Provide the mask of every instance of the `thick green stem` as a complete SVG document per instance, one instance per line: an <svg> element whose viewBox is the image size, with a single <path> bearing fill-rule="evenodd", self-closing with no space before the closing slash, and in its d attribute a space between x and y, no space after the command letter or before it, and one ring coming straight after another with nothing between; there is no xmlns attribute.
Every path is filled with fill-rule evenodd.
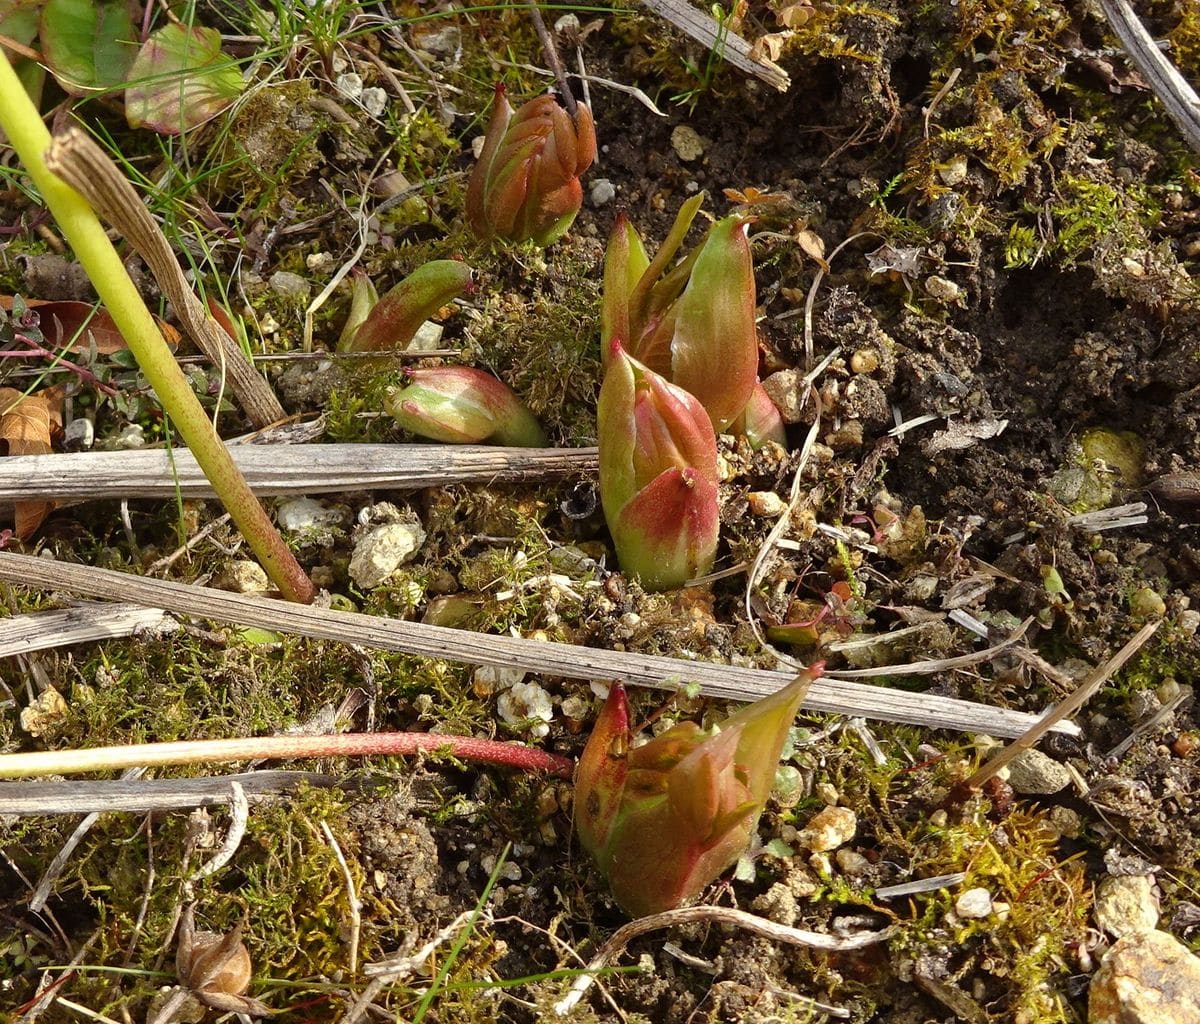
<svg viewBox="0 0 1200 1024"><path fill-rule="evenodd" d="M71 246L164 408L272 581L288 599L308 603L315 590L241 474L192 391L93 210L78 193L48 170L42 157L52 139L4 54L0 49L0 125Z"/></svg>
<svg viewBox="0 0 1200 1024"><path fill-rule="evenodd" d="M459 759L570 778L575 764L571 759L527 746L477 738L442 734L385 732L336 734L319 736L277 736L187 741L0 755L0 779L6 779L141 767L267 759L409 755L441 752Z"/></svg>

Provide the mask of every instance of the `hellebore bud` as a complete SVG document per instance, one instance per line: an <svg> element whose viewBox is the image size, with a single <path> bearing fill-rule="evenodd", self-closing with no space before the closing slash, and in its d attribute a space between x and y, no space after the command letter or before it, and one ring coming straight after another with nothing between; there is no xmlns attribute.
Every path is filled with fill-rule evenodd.
<svg viewBox="0 0 1200 1024"><path fill-rule="evenodd" d="M756 377L758 352L755 324L755 284L746 217L730 216L712 225L705 240L668 272L667 266L676 255L703 200L703 193L684 204L659 252L649 261L637 232L623 215L618 216L606 254L602 311L602 345L606 351L614 336L621 339L635 359L697 397L706 408L717 432L723 431L735 420L750 399Z"/></svg>
<svg viewBox="0 0 1200 1024"><path fill-rule="evenodd" d="M760 382L756 380L750 399L739 416L730 426L730 433L745 435L752 448L757 450L770 440L786 448L787 441L785 425L779 410Z"/></svg>
<svg viewBox="0 0 1200 1024"><path fill-rule="evenodd" d="M465 264L456 260L435 260L424 264L393 287L381 298L375 301L375 288L366 277L356 278L352 295L350 317L338 344L339 351L364 352L403 349L407 346L423 322L464 291L472 289L473 271Z"/></svg>
<svg viewBox="0 0 1200 1024"><path fill-rule="evenodd" d="M679 724L639 747L631 746L628 707L623 686L614 683L579 762L576 779L575 822L580 841L606 876L617 902L633 917L670 910L690 900L738 859L748 846L770 792L786 734L812 682L824 669L820 662L775 693L752 704L708 731L692 723Z"/></svg>
<svg viewBox="0 0 1200 1024"><path fill-rule="evenodd" d="M465 214L475 234L485 241L497 237L514 243L529 240L542 247L552 244L570 227L582 204L582 188L579 177L591 165L597 150L592 114L586 105L577 104L575 119L550 95L539 96L514 111L507 100L504 86L498 83L482 152L469 180Z"/></svg>
<svg viewBox="0 0 1200 1024"><path fill-rule="evenodd" d="M403 427L421 436L444 442L465 444L482 443L521 447L543 447L548 442L538 422L508 386L490 374L476 368L444 366L411 370L406 373L410 383L402 389L390 388L383 402L385 410Z"/></svg>
<svg viewBox="0 0 1200 1024"><path fill-rule="evenodd" d="M718 539L717 462L715 436L707 414L696 398L635 361L615 341L598 402L599 488L604 511L622 569L638 577L645 589L667 590L712 569Z"/></svg>

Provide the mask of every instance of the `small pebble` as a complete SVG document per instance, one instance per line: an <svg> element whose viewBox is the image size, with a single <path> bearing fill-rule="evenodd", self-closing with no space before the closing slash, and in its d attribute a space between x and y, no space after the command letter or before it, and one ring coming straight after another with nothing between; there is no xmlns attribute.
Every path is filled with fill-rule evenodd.
<svg viewBox="0 0 1200 1024"><path fill-rule="evenodd" d="M269 280L269 285L272 291L281 298L292 300L298 303L307 301L311 290L309 283L306 279L295 273L280 270L272 274Z"/></svg>
<svg viewBox="0 0 1200 1024"><path fill-rule="evenodd" d="M774 491L759 491L757 492L750 492L746 495L748 506L752 514L766 518L776 518L787 509L787 502Z"/></svg>
<svg viewBox="0 0 1200 1024"><path fill-rule="evenodd" d="M592 205L598 208L607 205L616 197L616 188L610 180L605 178L593 179L590 186L589 198Z"/></svg>
<svg viewBox="0 0 1200 1024"><path fill-rule="evenodd" d="M1106 876L1098 886L1093 912L1097 925L1111 936L1118 939L1135 932L1152 930L1157 926L1159 918L1159 900L1153 876L1149 875Z"/></svg>
<svg viewBox="0 0 1200 1024"><path fill-rule="evenodd" d="M271 589L271 584L264 569L256 562L247 560L235 560L227 566L218 579L218 586L222 589L243 594L265 593Z"/></svg>
<svg viewBox="0 0 1200 1024"><path fill-rule="evenodd" d="M1013 760L1009 766L1008 782L1016 793L1026 795L1047 795L1059 792L1069 784L1071 777L1069 769L1040 751L1033 749L1026 751Z"/></svg>
<svg viewBox="0 0 1200 1024"><path fill-rule="evenodd" d="M694 129L687 125L679 125L671 132L671 146L681 161L690 162L697 160L703 154L706 147L706 142Z"/></svg>
<svg viewBox="0 0 1200 1024"><path fill-rule="evenodd" d="M956 155L945 164L939 167L937 172L939 177L945 185L952 187L961 183L966 178L968 167L967 157L960 155Z"/></svg>
<svg viewBox="0 0 1200 1024"><path fill-rule="evenodd" d="M1153 930L1132 933L1122 938L1109 950L1089 984L1088 1024L1193 1024L1200 1019L1200 959L1175 937L1162 931Z"/></svg>
<svg viewBox="0 0 1200 1024"><path fill-rule="evenodd" d="M846 847L835 852L835 860L839 869L848 876L860 876L870 869L870 861L863 855Z"/></svg>
<svg viewBox="0 0 1200 1024"><path fill-rule="evenodd" d="M770 375L762 381L763 388L778 409L782 418L785 423L797 423L803 420L807 402L806 391L802 391L803 373L797 368L782 370Z"/></svg>
<svg viewBox="0 0 1200 1024"><path fill-rule="evenodd" d="M373 117L379 117L387 107L388 98L385 90L379 87L368 87L362 91L359 101L366 112Z"/></svg>
<svg viewBox="0 0 1200 1024"><path fill-rule="evenodd" d="M415 352L432 351L440 347L444 331L444 325L435 322L426 320L420 325L406 347L406 351Z"/></svg>
<svg viewBox="0 0 1200 1024"><path fill-rule="evenodd" d="M67 424L64 430L64 447L71 451L87 451L93 447L95 435L93 422L85 417L78 417Z"/></svg>
<svg viewBox="0 0 1200 1024"><path fill-rule="evenodd" d="M377 587L390 577L400 566L414 557L425 540L425 532L418 522L395 522L370 528L357 539L349 567L350 577L360 589L369 590Z"/></svg>
<svg viewBox="0 0 1200 1024"><path fill-rule="evenodd" d="M501 718L507 723L513 725L526 725L528 733L532 738L541 738L549 734L549 723L553 717L553 708L552 699L548 691L538 684L521 682L504 691L497 700L497 710Z"/></svg>
<svg viewBox="0 0 1200 1024"><path fill-rule="evenodd" d="M356 73L350 72L339 75L335 82L336 87L341 94L351 100L358 100L363 92L364 84L361 76Z"/></svg>
<svg viewBox="0 0 1200 1024"><path fill-rule="evenodd" d="M123 428L110 443L113 450L129 450L144 447L145 441L142 425L135 423L130 423Z"/></svg>
<svg viewBox="0 0 1200 1024"><path fill-rule="evenodd" d="M328 508L319 501L305 497L296 497L284 500L279 505L276 512L276 519L280 528L287 532L295 535L302 543L313 543L341 523L342 515L338 510Z"/></svg>
<svg viewBox="0 0 1200 1024"><path fill-rule="evenodd" d="M956 283L944 277L937 275L930 275L924 282L925 291L933 298L943 303L948 304L958 301L961 294L961 289Z"/></svg>
<svg viewBox="0 0 1200 1024"><path fill-rule="evenodd" d="M992 913L993 907L991 895L986 888L972 888L961 893L956 900L954 908L956 916L965 920L986 918Z"/></svg>
<svg viewBox="0 0 1200 1024"><path fill-rule="evenodd" d="M840 807L828 807L814 815L804 829L798 833L797 840L800 845L816 853L820 853L835 850L853 838L857 828L856 814L851 809Z"/></svg>

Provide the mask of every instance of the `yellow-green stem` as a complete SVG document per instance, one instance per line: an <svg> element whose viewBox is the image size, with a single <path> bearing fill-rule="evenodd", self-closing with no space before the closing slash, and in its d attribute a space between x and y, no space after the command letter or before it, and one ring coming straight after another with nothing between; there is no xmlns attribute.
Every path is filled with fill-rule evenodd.
<svg viewBox="0 0 1200 1024"><path fill-rule="evenodd" d="M0 49L0 125L43 198L160 401L267 574L287 599L308 603L315 591L225 448L175 360L93 210L76 191L48 171L42 156L52 140L6 57Z"/></svg>

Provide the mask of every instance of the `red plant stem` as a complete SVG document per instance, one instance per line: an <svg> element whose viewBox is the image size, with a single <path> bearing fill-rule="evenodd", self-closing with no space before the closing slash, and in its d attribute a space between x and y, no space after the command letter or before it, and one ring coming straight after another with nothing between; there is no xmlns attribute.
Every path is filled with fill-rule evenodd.
<svg viewBox="0 0 1200 1024"><path fill-rule="evenodd" d="M82 366L62 357L57 353L44 348L31 341L27 336L16 334L15 339L27 347L26 351L7 350L0 353L0 357L12 357L16 358L39 357L52 359L54 364L51 368L62 367L72 372L101 391L111 396L119 394L118 390L98 379L93 373Z"/></svg>
<svg viewBox="0 0 1200 1024"><path fill-rule="evenodd" d="M337 734L320 736L277 736L188 741L0 755L0 779L145 766L266 759L405 755L440 752L459 759L568 778L574 773L574 760L527 746L479 738L431 733L386 732Z"/></svg>

